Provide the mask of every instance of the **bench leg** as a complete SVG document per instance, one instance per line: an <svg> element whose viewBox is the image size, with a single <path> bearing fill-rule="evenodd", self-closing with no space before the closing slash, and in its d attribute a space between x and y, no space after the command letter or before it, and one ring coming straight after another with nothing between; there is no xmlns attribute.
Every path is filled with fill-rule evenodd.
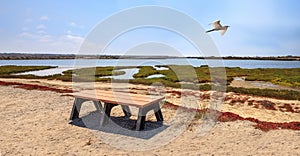
<svg viewBox="0 0 300 156"><path fill-rule="evenodd" d="M154 107L154 111L157 121L163 121L163 117L159 104L156 104Z"/></svg>
<svg viewBox="0 0 300 156"><path fill-rule="evenodd" d="M70 118L70 120L73 120L79 118L79 115L82 104L85 100L84 99L76 98L75 98L71 113Z"/></svg>
<svg viewBox="0 0 300 156"><path fill-rule="evenodd" d="M139 131L144 129L145 127L145 122L146 114L143 109L144 108L140 108L139 110L138 117L136 124L136 130Z"/></svg>
<svg viewBox="0 0 300 156"><path fill-rule="evenodd" d="M105 123L106 125L110 116L111 111L114 106L118 106L116 104L104 103L104 113L102 113L102 116L100 122L100 127L105 125Z"/></svg>
<svg viewBox="0 0 300 156"><path fill-rule="evenodd" d="M98 112L99 110L100 112L101 114L103 110L102 105L100 101L93 101L94 104Z"/></svg>
<svg viewBox="0 0 300 156"><path fill-rule="evenodd" d="M136 129L137 131L142 130L145 128L145 123L146 115L149 111L153 110L155 114L157 121L163 121L163 116L158 102L157 104L143 108L140 108L139 111L138 118L136 124Z"/></svg>
<svg viewBox="0 0 300 156"><path fill-rule="evenodd" d="M130 116L131 118L131 112L129 106L121 105L123 111L125 115L125 117L129 118Z"/></svg>

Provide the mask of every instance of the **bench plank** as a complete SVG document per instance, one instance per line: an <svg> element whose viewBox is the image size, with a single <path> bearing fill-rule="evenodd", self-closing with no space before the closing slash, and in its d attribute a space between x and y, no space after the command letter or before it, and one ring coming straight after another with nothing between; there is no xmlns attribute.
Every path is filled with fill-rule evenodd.
<svg viewBox="0 0 300 156"><path fill-rule="evenodd" d="M83 91L71 94L72 96L77 97L84 99L97 100L108 103L118 104L122 105L133 106L140 108L141 108L145 107L154 103L156 103L164 99L165 98L160 96L146 95L141 95L137 94L120 92L106 91L95 91L97 92L90 90L92 91Z"/></svg>

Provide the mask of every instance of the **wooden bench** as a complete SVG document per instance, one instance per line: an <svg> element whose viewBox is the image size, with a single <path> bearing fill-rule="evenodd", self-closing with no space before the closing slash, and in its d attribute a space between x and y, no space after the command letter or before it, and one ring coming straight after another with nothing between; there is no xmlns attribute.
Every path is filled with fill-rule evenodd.
<svg viewBox="0 0 300 156"><path fill-rule="evenodd" d="M163 116L161 112L159 102L165 98L160 96L146 95L142 95L130 93L110 91L98 90L97 91L93 90L85 90L87 91L82 91L70 94L68 94L75 98L73 106L70 117L70 121L80 117L79 116L80 110L83 102L88 101L93 101L94 104L97 110L100 111L101 115L100 123L100 127L108 123L108 119L110 116L111 111L114 106L121 105L123 111L126 117L130 117L131 113L129 107L129 106L133 106L139 108L138 116L135 127L135 130L143 130L144 128L146 115L149 111L154 110L157 121L163 121ZM103 102L104 106L101 106Z"/></svg>

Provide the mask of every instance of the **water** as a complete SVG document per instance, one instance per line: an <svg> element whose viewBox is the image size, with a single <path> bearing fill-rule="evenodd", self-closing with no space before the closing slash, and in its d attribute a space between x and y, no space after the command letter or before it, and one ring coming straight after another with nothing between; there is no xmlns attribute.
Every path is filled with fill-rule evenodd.
<svg viewBox="0 0 300 156"><path fill-rule="evenodd" d="M158 70L168 70L170 68L164 67L158 67L154 66L155 69Z"/></svg>
<svg viewBox="0 0 300 156"><path fill-rule="evenodd" d="M261 60L226 60L220 61L214 60L192 59L112 59L90 60L85 60L81 59L77 60L72 60L67 60L0 60L0 66L7 65L32 65L49 66L68 67L81 66L85 67L98 66L145 66L166 65L170 64L177 65L191 65L195 67L203 65L208 65L212 67L220 67L224 66L228 67L253 68L300 68L300 61L283 61Z"/></svg>
<svg viewBox="0 0 300 156"><path fill-rule="evenodd" d="M104 76L100 78L106 78L121 79L134 79L133 75L137 73L138 73L139 69L137 68L130 68L132 69L128 69L114 70L117 71L124 71L125 73L124 75L108 76Z"/></svg>
<svg viewBox="0 0 300 156"><path fill-rule="evenodd" d="M75 68L69 67L57 67L59 68L54 68L42 70L36 71L25 72L16 74L17 75L27 75L31 74L37 76L45 76L59 74L63 74L63 71L74 69Z"/></svg>
<svg viewBox="0 0 300 156"><path fill-rule="evenodd" d="M155 75L151 75L147 77L147 79L156 78L166 77L164 76L166 75L160 74L153 74Z"/></svg>

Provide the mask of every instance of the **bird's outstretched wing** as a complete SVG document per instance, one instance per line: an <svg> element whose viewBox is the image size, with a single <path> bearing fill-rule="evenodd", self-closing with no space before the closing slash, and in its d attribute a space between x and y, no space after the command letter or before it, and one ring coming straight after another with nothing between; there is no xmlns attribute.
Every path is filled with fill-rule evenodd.
<svg viewBox="0 0 300 156"><path fill-rule="evenodd" d="M214 28L215 29L219 29L223 26L220 24L220 20L219 20L217 21L216 21L212 23Z"/></svg>
<svg viewBox="0 0 300 156"><path fill-rule="evenodd" d="M223 30L220 30L221 35L223 36L226 32L228 28L227 26L226 26L221 29Z"/></svg>

